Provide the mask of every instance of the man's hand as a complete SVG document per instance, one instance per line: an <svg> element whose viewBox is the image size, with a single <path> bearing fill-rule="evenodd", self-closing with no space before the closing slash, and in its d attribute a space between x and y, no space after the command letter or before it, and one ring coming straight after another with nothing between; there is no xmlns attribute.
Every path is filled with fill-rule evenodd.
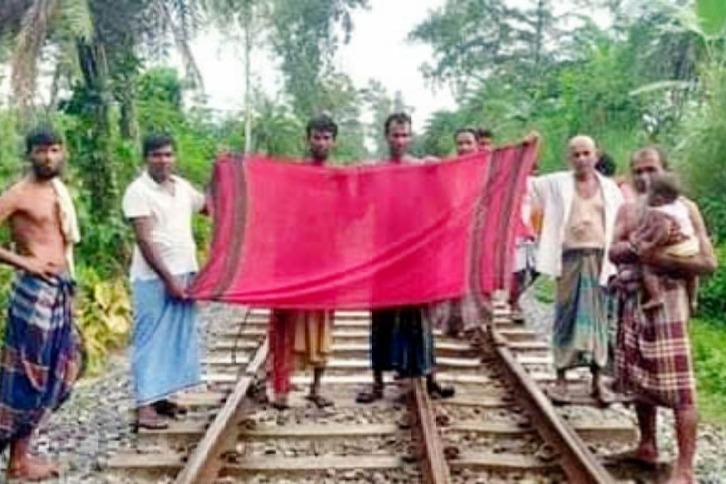
<svg viewBox="0 0 726 484"><path fill-rule="evenodd" d="M176 278L172 276L170 279L164 282L166 290L171 298L184 301L190 299L186 292L186 289L182 283Z"/></svg>
<svg viewBox="0 0 726 484"><path fill-rule="evenodd" d="M27 257L23 259L23 264L22 269L34 276L44 280L50 282L53 277L57 276L59 269L55 264L47 261L42 261L34 257Z"/></svg>

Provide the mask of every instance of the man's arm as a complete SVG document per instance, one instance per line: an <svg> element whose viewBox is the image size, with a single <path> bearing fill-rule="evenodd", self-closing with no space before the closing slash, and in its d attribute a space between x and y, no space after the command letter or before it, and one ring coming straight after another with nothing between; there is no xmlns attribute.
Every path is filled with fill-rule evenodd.
<svg viewBox="0 0 726 484"><path fill-rule="evenodd" d="M634 246L630 243L629 238L630 233L634 224L635 212L637 208L633 203L621 205L618 211L616 218L614 229L613 240L609 250L609 258L615 264L625 264L638 262L638 257Z"/></svg>
<svg viewBox="0 0 726 484"><path fill-rule="evenodd" d="M152 222L150 217L139 217L130 219L134 233L136 242L144 258L150 267L158 274L165 286L170 296L176 299L187 299L185 289L179 282L177 278L172 275L161 258L156 251L151 241L151 236Z"/></svg>
<svg viewBox="0 0 726 484"><path fill-rule="evenodd" d="M696 256L685 258L680 258L657 252L651 255L642 258L642 262L649 265L662 272L683 277L706 275L713 273L717 267L717 261L712 244L708 236L702 216L696 204L689 200L683 200L688 208L691 221L694 227L695 233L700 245L700 252Z"/></svg>

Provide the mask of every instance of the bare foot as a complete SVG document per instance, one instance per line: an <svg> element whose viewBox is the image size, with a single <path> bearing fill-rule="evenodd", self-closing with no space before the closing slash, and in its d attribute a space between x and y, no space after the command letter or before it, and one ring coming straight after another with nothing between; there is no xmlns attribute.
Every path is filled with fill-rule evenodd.
<svg viewBox="0 0 726 484"><path fill-rule="evenodd" d="M675 468L670 478L667 482L667 484L695 484L696 482L693 472L693 470L682 470Z"/></svg>
<svg viewBox="0 0 726 484"><path fill-rule="evenodd" d="M38 456L28 456L23 461L15 464L10 464L7 471L8 478L29 481L37 481L52 478L59 477L61 469L59 464L48 459Z"/></svg>
<svg viewBox="0 0 726 484"><path fill-rule="evenodd" d="M649 447L639 446L638 448L613 455L608 456L607 460L616 462L632 464L649 470L655 469L658 464L658 454L656 450Z"/></svg>
<svg viewBox="0 0 726 484"><path fill-rule="evenodd" d="M604 405L608 405L612 403L616 400L616 395L609 389L607 385L602 379L602 377L600 377L597 382L593 384L592 392L592 396L597 399L600 403Z"/></svg>

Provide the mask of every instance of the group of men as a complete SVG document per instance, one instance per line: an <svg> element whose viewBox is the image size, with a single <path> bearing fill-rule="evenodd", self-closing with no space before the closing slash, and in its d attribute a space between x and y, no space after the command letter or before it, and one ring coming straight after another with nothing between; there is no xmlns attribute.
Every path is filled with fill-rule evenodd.
<svg viewBox="0 0 726 484"><path fill-rule="evenodd" d="M591 137L576 136L568 144L569 170L542 176L531 176L523 209L524 239L538 241L536 271L557 279L553 346L558 379L551 398L567 399L566 370L587 365L593 373L592 395L607 403L614 395L603 376L608 357L608 327L605 288L617 288L619 306L616 350L618 390L634 393L641 440L637 449L627 457L644 465L654 465L658 457L655 418L658 405L675 411L679 454L672 482L692 482L697 418L695 388L686 328L690 313L688 279L715 271L715 256L700 214L694 203L679 196L699 250L686 257L663 250L645 250L634 237L650 207L642 200L669 167L663 151L651 146L634 152L630 166L638 199L625 203L619 185L596 172L599 152ZM42 128L28 134L25 145L30 172L0 196L0 222L8 222L15 250L0 248L0 260L16 269L9 306L0 370L0 451L10 446L8 476L35 479L59 473L57 464L30 454L30 437L41 422L67 398L81 367L81 346L72 322L73 272L72 249L81 238L71 198L60 178L65 159L62 139L54 130ZM193 214L207 211L205 196L173 171L176 163L174 139L157 133L143 139L144 170L125 192L122 209L136 237L130 273L133 293L134 323L130 349L138 427L160 429L186 410L171 399L176 393L200 383L200 357L195 308L186 291L198 269L192 227ZM441 398L453 397L455 389L438 384L435 377L435 353L430 306L405 306L372 310L371 343L372 386L357 396L358 403L370 403L384 397L384 372L393 371L403 380L425 377L429 394ZM306 399L320 408L334 403L321 394L321 382L331 349L333 312L288 309L271 311L269 330L273 407L287 409L293 371L299 361L313 367L313 380ZM329 116L318 116L307 123L307 163L319 166L329 163L339 129ZM410 155L411 117L401 112L387 118L383 132L390 150L384 164L424 163ZM464 127L454 135L458 155L489 148L492 135ZM632 268L647 266L660 280L659 301L647 311L643 309L643 273ZM533 206L541 215L541 223L527 224Z"/></svg>

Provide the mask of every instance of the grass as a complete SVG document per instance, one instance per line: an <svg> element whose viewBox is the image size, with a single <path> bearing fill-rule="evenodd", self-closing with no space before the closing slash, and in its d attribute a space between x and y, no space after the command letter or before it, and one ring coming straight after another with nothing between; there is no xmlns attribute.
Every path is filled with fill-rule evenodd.
<svg viewBox="0 0 726 484"><path fill-rule="evenodd" d="M698 387L699 412L702 420L708 422L726 426L726 321L714 321L703 319L693 318L690 330L693 355Z"/></svg>

